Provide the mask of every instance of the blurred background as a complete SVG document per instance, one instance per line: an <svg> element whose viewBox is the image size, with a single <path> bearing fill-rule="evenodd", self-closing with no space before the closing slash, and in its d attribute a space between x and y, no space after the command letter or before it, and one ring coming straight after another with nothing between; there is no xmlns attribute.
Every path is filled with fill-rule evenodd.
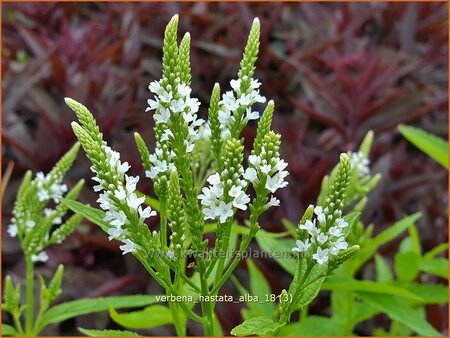
<svg viewBox="0 0 450 338"><path fill-rule="evenodd" d="M445 170L402 138L397 129L399 123L417 126L446 139L448 135L448 8L446 3L111 3L2 3L2 165L4 194L2 209L2 274L8 273L19 279L24 277L24 262L17 241L8 237L6 231L18 185L27 169L47 172L59 158L76 141L69 124L75 116L64 104L63 98L69 96L85 104L95 116L106 139L132 166L132 173L144 176L132 133L138 130L153 150L153 119L145 112L149 83L161 77L162 38L165 26L173 14L180 14L180 35L188 30L192 37L192 73L193 93L202 103L200 114L205 116L214 82L219 82L224 89L235 76L252 20L257 15L261 21L261 46L255 76L262 81L261 94L275 101L276 109L273 128L282 135L282 155L289 164L289 185L278 194L282 204L262 217L261 224L266 231L279 232L284 230L281 220L285 218L296 223L309 203L315 203L323 176L336 164L340 152L356 149L368 130L376 132L371 157L371 171L382 173L383 179L372 193L363 217L365 224L374 223L376 234L407 214L419 211L424 215L417 224L424 252L448 239L448 178ZM86 221L64 244L48 249L49 261L37 268L39 273L49 277L59 263L65 264L64 290L60 301L106 295L158 292L159 288L131 255L122 256L117 243L111 241L95 226ZM46 330L45 335L79 335L78 327L115 328L106 313L69 320ZM269 281L273 292L278 293L289 284L291 277L272 260L257 260L257 264ZM66 182L72 184L82 177L88 180L80 200L95 205L96 196L92 193L88 160L81 153ZM218 303L217 312L225 334L242 321L238 304ZM428 319L440 331L447 335L447 309L431 305L427 311ZM310 308L310 313L327 314L329 301L325 292ZM360 335L370 335L374 326L383 326L383 318L376 317L358 328ZM384 247L382 253L388 261L397 249L399 241ZM250 145L256 130L255 123L246 128L243 135ZM148 334L173 335L171 326L151 330ZM246 283L246 264L242 263L234 274ZM373 263L363 269L361 277L374 278ZM151 185L141 180L139 189L153 196ZM237 293L232 283L227 283L222 290L223 294ZM193 324L187 334L201 334L201 329ZM443 283L436 276L426 282Z"/></svg>

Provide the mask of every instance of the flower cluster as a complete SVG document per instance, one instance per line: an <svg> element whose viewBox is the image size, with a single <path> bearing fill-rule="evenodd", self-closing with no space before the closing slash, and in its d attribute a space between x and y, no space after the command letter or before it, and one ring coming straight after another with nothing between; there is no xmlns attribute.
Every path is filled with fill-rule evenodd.
<svg viewBox="0 0 450 338"><path fill-rule="evenodd" d="M35 179L31 184L36 186L36 196L39 202L46 204L51 200L57 204L59 203L68 189L67 185L61 182L61 180L56 180L49 174L45 176L42 172L38 172ZM25 210L16 214L11 220L12 223L8 225L7 231L10 236L14 238L18 235L19 231L17 223L20 220L24 226L25 235L29 233L36 228L36 221L33 220L29 210ZM51 219L51 225L58 225L62 223L62 218L58 214L56 210L51 208L44 208L42 212L41 219ZM48 255L43 251L38 254L31 255L32 262L46 262L48 259Z"/></svg>
<svg viewBox="0 0 450 338"><path fill-rule="evenodd" d="M231 80L230 84L233 90L228 91L222 95L222 100L218 102L221 106L219 112L219 120L221 125L221 129L224 134L221 136L225 137L228 135L230 127L235 121L235 117L234 113L239 109L245 110L245 114L242 119L242 123L245 124L250 120L257 120L260 116L259 111L252 111L252 105L257 102L262 103L266 103L266 98L260 95L259 88L261 84L258 80L252 78L250 81L250 87L245 91L242 90L242 81L239 79Z"/></svg>
<svg viewBox="0 0 450 338"><path fill-rule="evenodd" d="M91 178L99 184L94 187L94 191L98 192L103 191L99 196L97 201L102 209L106 211L104 220L113 226L108 229L109 240L118 239L126 243L120 247L124 254L137 251L138 246L127 237L128 233L123 227L130 221L121 206L122 203L126 203L127 207L138 215L141 222L150 217L157 214L150 207L142 208L141 204L145 202L145 197L138 197L136 193L136 187L139 180L138 176L135 177L124 174L129 170L130 166L127 162L122 163L120 160L120 154L104 144L103 149L106 155L109 167L109 172L114 174L112 176L118 178L118 185L110 184L104 179L100 178L99 170L92 165L91 170L97 175ZM125 180L125 186L123 183L123 177Z"/></svg>
<svg viewBox="0 0 450 338"><path fill-rule="evenodd" d="M67 185L57 181L52 183L50 175L45 176L42 172L38 172L35 179L37 186L38 191L37 195L40 202L46 202L53 198L54 203L59 203L63 196L68 190Z"/></svg>
<svg viewBox="0 0 450 338"><path fill-rule="evenodd" d="M360 178L365 177L370 175L370 171L369 166L370 162L368 158L363 152L359 151L357 152L352 152L350 160L351 168L358 171L359 175Z"/></svg>
<svg viewBox="0 0 450 338"><path fill-rule="evenodd" d="M296 241L296 246L291 251L300 253L309 251L313 252L312 258L319 264L323 264L327 262L330 255L337 255L340 251L348 248L348 244L345 239L344 231L348 224L341 216L341 210L336 210L330 215L328 208L323 209L321 206L315 206L314 211L316 217L313 221L309 220L299 225L299 229L306 231L307 235L306 239ZM331 227L327 227L327 221L333 225Z"/></svg>
<svg viewBox="0 0 450 338"><path fill-rule="evenodd" d="M204 187L201 194L198 197L201 201L203 208L204 219L219 219L219 223L224 223L234 214L233 207L243 210L247 210L247 205L250 201L249 197L243 190L247 184L245 180L237 179L236 184L231 186L229 189L225 189L224 185L218 172L208 177L207 181L212 185L209 187ZM227 175L227 169L224 169L223 176ZM228 186L232 182L227 182Z"/></svg>
<svg viewBox="0 0 450 338"><path fill-rule="evenodd" d="M288 185L288 183L285 179L289 173L284 170L287 166L286 162L278 156L274 157L268 156L266 148L262 146L260 155L250 155L248 159L250 165L246 170L243 177L253 184L260 182L263 179L265 179L265 188L273 193L277 190ZM270 202L272 206L277 206L280 202L272 197Z"/></svg>
<svg viewBox="0 0 450 338"><path fill-rule="evenodd" d="M181 114L188 128L188 135L184 142L185 142L187 152L192 152L194 148L195 142L199 137L198 129L205 121L197 118L197 113L199 109L200 103L197 98L191 98L191 88L185 84L178 78L174 80L177 84L174 89L169 83L165 89L161 84L163 80L152 82L149 86L149 90L155 94L155 99L150 99L147 101L149 106L145 111L156 110L153 116L156 124L169 123L172 114ZM161 141L169 140L172 135L171 129L166 129L160 140Z"/></svg>

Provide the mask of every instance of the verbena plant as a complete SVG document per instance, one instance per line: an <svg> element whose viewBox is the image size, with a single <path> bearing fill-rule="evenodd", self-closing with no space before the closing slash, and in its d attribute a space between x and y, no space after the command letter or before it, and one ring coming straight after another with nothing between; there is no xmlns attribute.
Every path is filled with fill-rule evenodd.
<svg viewBox="0 0 450 338"><path fill-rule="evenodd" d="M301 295L292 304L275 306L272 302L260 303L249 302L242 312L245 322L232 330L234 335L300 335L305 336L328 335L355 335L356 325L384 312L391 320L389 332L377 327L371 334L378 335L408 336L414 333L427 336L440 335L428 322L425 315L425 305L430 304L448 304L448 289L446 285L425 285L417 282L418 277L423 273L435 275L448 280L448 260L437 255L448 250L448 243L443 243L423 255L417 231L414 224L421 214L407 216L376 236L372 237L373 225L364 227L360 217L367 203L367 194L377 185L380 175L371 176L369 168L369 156L373 135L370 131L364 139L358 152L348 154L351 159L351 166L347 196L343 202L343 209L348 211L346 218L350 229L347 236L348 243L361 246L359 252L338 267L331 275L324 267L317 269L317 273L311 273L310 282L303 286ZM266 251L289 251L295 241L288 237L296 236L310 226L303 217L298 228L285 219L286 232L270 236L256 236L260 247ZM269 285L254 263L249 262L249 272L250 288L248 292L236 279L232 279L242 295L248 293L261 296L271 293ZM309 315L308 306L320 290L331 291L331 317ZM275 299L288 300L293 289L298 288L298 275L302 273L302 262L298 261L296 267L295 258L274 256L277 261L286 271L294 276L290 289ZM394 260L393 270L388 262L377 253L378 248L400 236L406 229L410 235L402 241ZM376 281L355 279L360 268L374 257ZM327 196L330 178L325 176L318 201L319 205ZM297 242L296 252L305 249L305 242ZM299 310L299 316L290 318L285 313L291 314ZM331 178L338 172L339 166L332 171ZM313 206L308 210L311 215Z"/></svg>
<svg viewBox="0 0 450 338"><path fill-rule="evenodd" d="M98 201L102 211L74 203L68 203L72 208L99 224L111 239L119 239L124 254L131 253L140 261L149 273L164 289L177 334L185 335L187 317L204 325L204 335L213 335L217 326L214 310L220 289L229 278L252 240L260 229L258 219L268 208L280 205L273 193L287 185L286 163L279 156L281 136L270 129L274 108L273 100L268 102L261 117L252 105L266 101L259 91L260 82L253 77L259 45L259 21L254 19L237 78L229 83L232 89L222 95L218 83L213 89L206 122L198 118L200 102L191 96L189 51L190 37L187 33L178 46L177 39L178 16L174 16L166 27L163 48L163 68L162 79L151 83L149 89L156 97L149 99L147 111L154 111L156 147L151 153L138 133L135 137L147 178L152 180L158 204L136 191L139 177L127 176L129 165L120 161L120 154L107 145L91 113L81 104L71 99L65 100L78 116L78 122L72 122L73 130L92 163L93 179L97 184L93 190L100 193ZM285 322L298 306L297 300L312 283L316 287L324 278L358 250L358 246L349 247L347 241L348 219L343 217L342 210L350 175L350 159L343 153L336 174L331 177L326 194L316 208L309 207L303 218L303 231L299 231L296 250L300 253L298 270L289 293L293 296L288 305L282 304L281 318ZM237 209L249 212L247 226L243 229L237 251L232 258L229 253L235 246L235 241L230 241ZM246 159L241 132L248 122L260 118L251 153ZM159 211L159 229L150 231L145 220L158 214L150 205ZM207 231L215 232L215 241L212 249L204 236ZM196 313L194 306L198 300L202 312ZM313 299L320 286L308 297ZM190 276L189 267L193 268L194 274ZM195 260L187 265L188 258Z"/></svg>
<svg viewBox="0 0 450 338"><path fill-rule="evenodd" d="M25 297L23 297L23 289L20 282L14 283L10 275L6 276L3 286L4 300L1 309L10 315L13 326L2 322L2 336L34 336L39 334L46 326L66 320L80 315L107 310L112 306L119 308L130 308L148 305L156 302L155 296L138 295L130 296L118 296L78 300L52 305L62 292L61 288L64 266L60 265L51 280L47 283L42 276L39 276L40 286L39 301L36 305L35 296L35 265L49 260L45 250L50 246L60 243L74 231L83 218L82 214L67 215L69 210L66 204L61 203L62 199L73 201L78 197L84 185L84 180L80 180L69 190L63 179L77 157L80 146L77 142L60 160L47 175L39 171L33 179L31 170L26 173L18 190L14 207L12 212L13 216L6 230L10 236L18 239L24 255L26 268L25 287Z"/></svg>

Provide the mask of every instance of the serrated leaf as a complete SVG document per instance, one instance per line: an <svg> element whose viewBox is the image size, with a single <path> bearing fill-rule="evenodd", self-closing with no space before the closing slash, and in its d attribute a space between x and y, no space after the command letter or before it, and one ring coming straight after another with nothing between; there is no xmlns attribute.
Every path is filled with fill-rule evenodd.
<svg viewBox="0 0 450 338"><path fill-rule="evenodd" d="M18 333L15 328L7 324L3 323L1 325L1 335L4 336L14 336L18 335Z"/></svg>
<svg viewBox="0 0 450 338"><path fill-rule="evenodd" d="M109 312L112 319L117 323L126 328L135 329L146 329L174 323L173 321L172 315L168 307L161 305L153 305L146 308L142 310L125 313L118 313L112 306L109 311Z"/></svg>
<svg viewBox="0 0 450 338"><path fill-rule="evenodd" d="M235 336L247 336L251 335L266 336L273 336L277 333L280 328L285 325L278 322L275 322L272 318L268 317L254 317L246 320L241 324L232 329L230 333Z"/></svg>
<svg viewBox="0 0 450 338"><path fill-rule="evenodd" d="M132 295L130 296L121 296L103 297L97 298L76 300L60 304L53 307L46 311L39 326L40 329L50 324L60 322L80 315L109 310L109 308L113 306L116 308L130 308L150 305L156 303L158 295Z"/></svg>
<svg viewBox="0 0 450 338"><path fill-rule="evenodd" d="M345 291L364 291L364 292L399 296L418 301L423 301L420 297L405 289L391 284L366 280L347 280L349 281L335 282L327 282L322 285L322 290Z"/></svg>
<svg viewBox="0 0 450 338"><path fill-rule="evenodd" d="M398 301L395 297L387 295L369 293L367 292L358 292L359 296L372 305L378 308L382 312L388 315L393 320L397 320L410 328L420 335L427 336L442 336L439 332L413 309Z"/></svg>
<svg viewBox="0 0 450 338"><path fill-rule="evenodd" d="M101 330L89 329L79 328L79 331L87 336L96 337L118 336L141 336L137 334L137 333L129 331L123 330Z"/></svg>
<svg viewBox="0 0 450 338"><path fill-rule="evenodd" d="M106 234L110 227L109 223L103 220L105 213L100 209L91 207L91 206L83 204L79 202L72 200L63 199L61 202L67 206L70 209L76 213L82 215L87 219L97 225L101 227L101 228Z"/></svg>
<svg viewBox="0 0 450 338"><path fill-rule="evenodd" d="M404 125L400 125L399 130L405 138L419 149L435 160L439 163L445 168L448 169L448 143L442 139L420 129Z"/></svg>

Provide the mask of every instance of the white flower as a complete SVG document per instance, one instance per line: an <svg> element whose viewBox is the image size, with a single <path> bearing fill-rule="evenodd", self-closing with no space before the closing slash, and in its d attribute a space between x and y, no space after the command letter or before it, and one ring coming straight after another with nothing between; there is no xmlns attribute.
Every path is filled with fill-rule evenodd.
<svg viewBox="0 0 450 338"><path fill-rule="evenodd" d="M258 111L252 111L251 107L248 107L246 110L246 119L249 120L255 120L259 119L260 115Z"/></svg>
<svg viewBox="0 0 450 338"><path fill-rule="evenodd" d="M156 124L162 123L166 123L169 121L170 117L170 112L167 108L161 107L153 114L153 117L155 121Z"/></svg>
<svg viewBox="0 0 450 338"><path fill-rule="evenodd" d="M230 81L230 84L233 89L235 92L239 92L240 91L240 87L241 83L240 79L236 79L235 81L234 79Z"/></svg>
<svg viewBox="0 0 450 338"><path fill-rule="evenodd" d="M127 223L129 221L128 220L125 214L122 210L117 211L111 210L110 210L106 212L104 219L105 221L109 221L111 225L117 226L121 226Z"/></svg>
<svg viewBox="0 0 450 338"><path fill-rule="evenodd" d="M157 215L156 211L152 210L151 207L146 207L144 210L140 205L138 208L138 213L141 221L143 221L148 218Z"/></svg>
<svg viewBox="0 0 450 338"><path fill-rule="evenodd" d="M361 178L369 175L370 173L369 164L370 164L369 160L365 154L361 152L355 152L357 153L352 153L351 156L350 163L352 170L357 170L359 173L359 177Z"/></svg>
<svg viewBox="0 0 450 338"><path fill-rule="evenodd" d="M18 232L18 228L16 224L9 224L8 227L7 231L11 238L12 236L13 238L17 236Z"/></svg>
<svg viewBox="0 0 450 338"><path fill-rule="evenodd" d="M170 250L168 251L167 252L167 257L172 260L176 259L175 258L175 254L174 251Z"/></svg>
<svg viewBox="0 0 450 338"><path fill-rule="evenodd" d="M220 177L219 173L215 173L215 174L209 176L207 180L211 185L217 185L221 183Z"/></svg>
<svg viewBox="0 0 450 338"><path fill-rule="evenodd" d="M224 201L220 201L219 205L216 207L215 211L216 217L220 217L219 218L220 223L225 223L228 218L232 216L233 216L232 203L225 203Z"/></svg>
<svg viewBox="0 0 450 338"><path fill-rule="evenodd" d="M233 205L235 207L242 210L246 210L247 209L247 205L250 201L250 197L243 192L245 191L239 190L239 192L234 196Z"/></svg>
<svg viewBox="0 0 450 338"><path fill-rule="evenodd" d="M336 226L332 226L334 227L330 227L330 230L329 228L328 232L331 236L338 237L342 235L342 231L340 227Z"/></svg>
<svg viewBox="0 0 450 338"><path fill-rule="evenodd" d="M128 205L131 209L137 210L138 207L145 201L145 197L140 197L139 199L135 193L133 193L129 195L126 200Z"/></svg>
<svg viewBox="0 0 450 338"><path fill-rule="evenodd" d="M343 250L348 248L348 244L345 240L344 237L340 237L334 242L330 248L330 253L333 255L337 255L341 249L342 250Z"/></svg>
<svg viewBox="0 0 450 338"><path fill-rule="evenodd" d="M258 156L254 155L250 155L248 158L249 163L251 163L254 167L258 169L260 167L261 163L261 158Z"/></svg>
<svg viewBox="0 0 450 338"><path fill-rule="evenodd" d="M36 224L36 222L32 220L27 220L25 223L26 228L30 230L34 228Z"/></svg>
<svg viewBox="0 0 450 338"><path fill-rule="evenodd" d="M184 84L178 84L177 89L179 95L183 97L186 97L190 95L192 89L188 86Z"/></svg>
<svg viewBox="0 0 450 338"><path fill-rule="evenodd" d="M186 105L185 101L181 98L180 99L171 101L171 108L174 113L183 112L186 107ZM187 123L192 122L185 118L185 120Z"/></svg>
<svg viewBox="0 0 450 338"><path fill-rule="evenodd" d="M250 94L246 94L248 95L243 95L239 98L238 102L239 100L240 105L245 106L247 106L251 104L252 103L252 99Z"/></svg>
<svg viewBox="0 0 450 338"><path fill-rule="evenodd" d="M123 187L121 186L120 185L116 191L115 189L114 196L119 200L125 200L127 196L127 194Z"/></svg>
<svg viewBox="0 0 450 338"><path fill-rule="evenodd" d="M279 159L274 168L275 168L276 171L282 171L287 167L288 163L286 163L283 159Z"/></svg>
<svg viewBox="0 0 450 338"><path fill-rule="evenodd" d="M261 172L267 175L268 174L269 174L272 168L270 165L262 165L260 168Z"/></svg>
<svg viewBox="0 0 450 338"><path fill-rule="evenodd" d="M322 264L326 262L327 262L328 258L329 250L327 249L322 250L322 248L318 246L317 251L312 257L316 260L318 264Z"/></svg>
<svg viewBox="0 0 450 338"><path fill-rule="evenodd" d="M147 103L149 107L146 108L145 112L147 112L151 110L155 110L163 107L159 101L158 99L154 100L153 99L149 99L148 98Z"/></svg>
<svg viewBox="0 0 450 338"><path fill-rule="evenodd" d="M110 210L113 205L112 201L109 199L108 194L107 192L102 192L104 193L100 194L98 199L97 200L98 204L99 203L100 208L102 208L104 210Z"/></svg>
<svg viewBox="0 0 450 338"><path fill-rule="evenodd" d="M269 208L273 206L279 206L280 204L280 200L278 200L275 196L271 196L271 198L269 202L265 204L266 208Z"/></svg>
<svg viewBox="0 0 450 338"><path fill-rule="evenodd" d="M216 217L215 208L213 207L206 207L208 208L203 208L202 211L204 215L204 220L208 220L209 219L214 220Z"/></svg>
<svg viewBox="0 0 450 338"><path fill-rule="evenodd" d="M39 201L42 202L49 200L50 198L49 192L46 190L43 189L39 191L38 190L37 194Z"/></svg>
<svg viewBox="0 0 450 338"><path fill-rule="evenodd" d="M162 94L163 88L159 82L158 81L154 81L150 83L149 87L148 87L150 91L158 95Z"/></svg>
<svg viewBox="0 0 450 338"><path fill-rule="evenodd" d="M168 92L164 90L158 95L159 100L160 100L165 103L170 103L173 97L173 93L170 91Z"/></svg>
<svg viewBox="0 0 450 338"><path fill-rule="evenodd" d="M317 235L316 239L320 244L324 244L328 239L328 236L321 232Z"/></svg>
<svg viewBox="0 0 450 338"><path fill-rule="evenodd" d="M268 176L267 178L265 187L273 193L277 190L284 187L288 185L288 182L283 180L285 179L278 173L272 177ZM280 172L283 173L285 172Z"/></svg>
<svg viewBox="0 0 450 338"><path fill-rule="evenodd" d="M247 168L243 176L245 179L252 183L254 183L258 179L256 170L254 168L248 167L250 168Z"/></svg>
<svg viewBox="0 0 450 338"><path fill-rule="evenodd" d="M336 220L336 226L337 226L342 229L347 227L348 225L348 224L343 218L339 218L337 219Z"/></svg>
<svg viewBox="0 0 450 338"><path fill-rule="evenodd" d="M129 193L134 192L136 189L137 184L139 180L139 176L134 176L136 177L125 175L126 185L126 191Z"/></svg>
<svg viewBox="0 0 450 338"><path fill-rule="evenodd" d="M308 220L304 223L306 224L301 224L299 225L299 229L306 230L310 235L314 237L318 235L320 231L319 230L316 226L315 221L316 220L312 221Z"/></svg>
<svg viewBox="0 0 450 338"><path fill-rule="evenodd" d="M297 246L292 249L293 252L304 252L308 250L311 244L310 244L308 239L304 240L306 241L297 240L296 243Z"/></svg>
<svg viewBox="0 0 450 338"><path fill-rule="evenodd" d="M117 171L119 175L121 175L125 173L130 169L130 164L129 166L128 162L120 163L120 161L118 161L116 168Z"/></svg>
<svg viewBox="0 0 450 338"><path fill-rule="evenodd" d="M107 238L111 241L113 239L121 238L124 234L124 232L122 228L120 227L113 227L108 229L108 234L111 235Z"/></svg>
<svg viewBox="0 0 450 338"><path fill-rule="evenodd" d="M48 257L49 258L46 252L44 251L43 251L36 255L32 255L31 257L31 260L34 262L44 262L48 261Z"/></svg>
<svg viewBox="0 0 450 338"><path fill-rule="evenodd" d="M137 250L138 246L135 243L128 239L125 239L124 242L125 244L120 246L119 248L123 251L123 255L125 255L127 253L133 253Z"/></svg>

